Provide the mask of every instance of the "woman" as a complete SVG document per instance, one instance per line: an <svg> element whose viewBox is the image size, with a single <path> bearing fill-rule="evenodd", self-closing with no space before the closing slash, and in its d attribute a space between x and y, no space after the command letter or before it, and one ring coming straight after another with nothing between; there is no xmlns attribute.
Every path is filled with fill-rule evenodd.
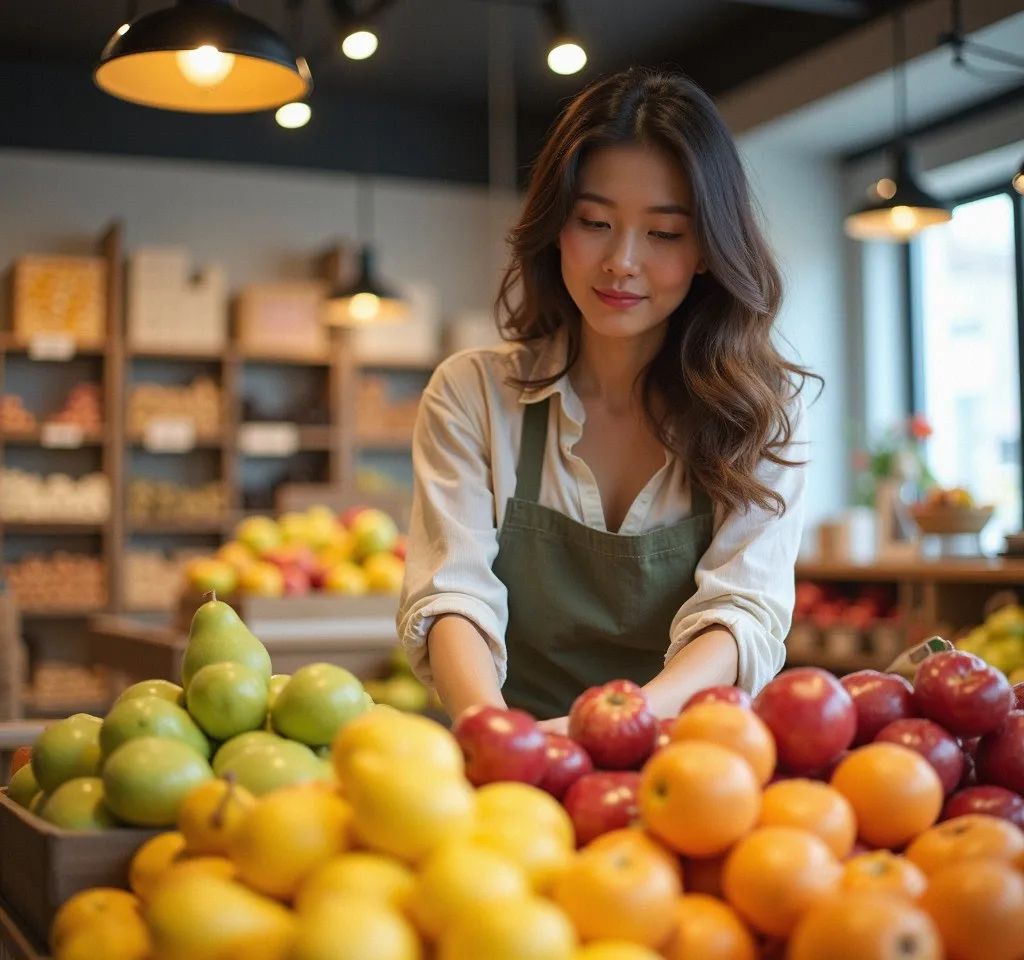
<svg viewBox="0 0 1024 960"><path fill-rule="evenodd" d="M454 717L475 704L521 707L561 731L573 699L587 687L622 677L639 682L656 714L673 717L693 692L710 685L736 683L755 693L781 668L792 609L794 568L802 528L803 385L810 372L783 359L770 340L782 293L777 269L758 228L734 142L708 95L682 76L632 69L596 83L577 96L557 122L535 165L497 302L506 345L460 353L440 365L423 395L413 442L414 498L399 629L412 666Z"/></svg>

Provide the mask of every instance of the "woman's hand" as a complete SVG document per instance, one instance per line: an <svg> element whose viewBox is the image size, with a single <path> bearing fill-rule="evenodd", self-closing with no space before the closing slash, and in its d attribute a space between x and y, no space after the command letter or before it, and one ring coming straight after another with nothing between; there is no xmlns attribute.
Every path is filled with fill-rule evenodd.
<svg viewBox="0 0 1024 960"><path fill-rule="evenodd" d="M541 721L539 723L540 728L548 732L563 735L568 735L568 716L563 716Z"/></svg>

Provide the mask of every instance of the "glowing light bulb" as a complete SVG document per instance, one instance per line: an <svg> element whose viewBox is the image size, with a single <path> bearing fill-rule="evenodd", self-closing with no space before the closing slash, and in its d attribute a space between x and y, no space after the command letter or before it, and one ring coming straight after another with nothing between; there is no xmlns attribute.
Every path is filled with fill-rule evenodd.
<svg viewBox="0 0 1024 960"><path fill-rule="evenodd" d="M372 31L364 30L358 30L346 36L342 42L342 52L349 58L355 60L361 60L369 58L376 50L378 46L378 38Z"/></svg>
<svg viewBox="0 0 1024 960"><path fill-rule="evenodd" d="M1020 194L1024 195L1024 170L1015 176L1011 182L1014 189Z"/></svg>
<svg viewBox="0 0 1024 960"><path fill-rule="evenodd" d="M177 64L182 74L189 82L201 87L213 87L223 82L233 69L235 58L233 54L222 53L213 45L203 45L192 50L176 52Z"/></svg>
<svg viewBox="0 0 1024 960"><path fill-rule="evenodd" d="M890 212L890 220L895 229L901 233L908 233L914 230L917 223L917 219L914 212L910 207L904 206L896 206Z"/></svg>
<svg viewBox="0 0 1024 960"><path fill-rule="evenodd" d="M892 198L897 193L897 185L891 178L882 178L874 185L873 190L876 195L881 198L887 200Z"/></svg>
<svg viewBox="0 0 1024 960"><path fill-rule="evenodd" d="M297 101L285 104L278 109L275 114L276 122L285 129L297 129L307 124L311 116L311 109L307 103Z"/></svg>
<svg viewBox="0 0 1024 960"><path fill-rule="evenodd" d="M563 75L571 75L581 70L587 61L587 55L581 46L572 42L563 42L552 47L548 54L547 60L549 68L554 72Z"/></svg>
<svg viewBox="0 0 1024 960"><path fill-rule="evenodd" d="M120 37L124 36L130 29L130 24L126 22L121 25L116 32L117 36Z"/></svg>
<svg viewBox="0 0 1024 960"><path fill-rule="evenodd" d="M380 300L377 295L365 292L359 293L352 297L349 303L348 312L352 319L361 323L367 323L371 321L378 315L380 308Z"/></svg>

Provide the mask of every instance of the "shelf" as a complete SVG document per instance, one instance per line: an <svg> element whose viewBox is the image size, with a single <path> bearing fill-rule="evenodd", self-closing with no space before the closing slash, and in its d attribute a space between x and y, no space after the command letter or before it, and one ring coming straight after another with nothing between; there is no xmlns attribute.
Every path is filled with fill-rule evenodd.
<svg viewBox="0 0 1024 960"><path fill-rule="evenodd" d="M23 608L19 610L19 614L23 619L72 619L102 614L107 611L106 605L85 607Z"/></svg>
<svg viewBox="0 0 1024 960"><path fill-rule="evenodd" d="M20 533L44 535L64 535L80 533L95 533L102 532L106 526L107 521L79 522L57 521L12 521L0 519L0 527L6 533Z"/></svg>
<svg viewBox="0 0 1024 960"><path fill-rule="evenodd" d="M218 350L190 350L186 348L174 349L139 347L127 346L126 351L127 357L143 359L222 362L228 349L226 345Z"/></svg>
<svg viewBox="0 0 1024 960"><path fill-rule="evenodd" d="M18 340L11 331L2 331L0 335L0 351L14 355L28 355L30 348L28 343ZM105 355L105 344L89 345L83 345L75 344L74 352L70 360L80 356L93 357L99 357ZM63 359L45 360L39 357L37 362L67 362Z"/></svg>
<svg viewBox="0 0 1024 960"><path fill-rule="evenodd" d="M75 699L71 698L64 700L46 698L38 699L30 694L23 696L23 708L27 714L46 717L66 717L76 713L98 714L102 716L108 710L113 699L112 695L96 699Z"/></svg>
<svg viewBox="0 0 1024 960"><path fill-rule="evenodd" d="M239 424L239 436L259 431L260 426L266 426L269 435L267 449L243 449L242 444L238 444L239 454L251 458L284 457L300 452L329 452L333 445L334 428L326 425L305 425L282 421L247 421ZM293 430L296 432L294 438L296 445L294 449L287 449L292 438L282 435L282 431L288 433Z"/></svg>
<svg viewBox="0 0 1024 960"><path fill-rule="evenodd" d="M1024 559L980 559L962 559L920 560L863 564L852 564L805 562L797 563L796 579L809 580L865 582L926 582L1000 584L1024 584Z"/></svg>
<svg viewBox="0 0 1024 960"><path fill-rule="evenodd" d="M411 453L412 443L411 439L359 438L356 445L362 452L401 453Z"/></svg>
<svg viewBox="0 0 1024 960"><path fill-rule="evenodd" d="M331 365L332 361L329 354L317 355L305 354L267 353L242 349L236 354L242 362L246 362L275 365L307 366L314 367L326 367Z"/></svg>
<svg viewBox="0 0 1024 960"><path fill-rule="evenodd" d="M126 439L130 446L146 450L151 453L171 454L180 453L188 453L196 449L219 449L225 445L225 439L222 435L212 436L205 436L197 435L189 448L181 450L170 450L152 449L147 446L144 435L132 434Z"/></svg>
<svg viewBox="0 0 1024 960"><path fill-rule="evenodd" d="M218 534L223 532L225 528L231 524L230 519L212 520L192 520L184 519L180 521L127 521L128 532L136 534L167 535L187 535Z"/></svg>
<svg viewBox="0 0 1024 960"><path fill-rule="evenodd" d="M8 431L0 432L0 443L11 446L30 446L56 450L77 449L102 446L104 442L104 436L103 431L82 433L81 443L42 442L43 431L40 427L30 431Z"/></svg>
<svg viewBox="0 0 1024 960"><path fill-rule="evenodd" d="M358 361L357 365L362 370L377 370L432 373L443 358L423 361L399 358L372 361L368 360Z"/></svg>

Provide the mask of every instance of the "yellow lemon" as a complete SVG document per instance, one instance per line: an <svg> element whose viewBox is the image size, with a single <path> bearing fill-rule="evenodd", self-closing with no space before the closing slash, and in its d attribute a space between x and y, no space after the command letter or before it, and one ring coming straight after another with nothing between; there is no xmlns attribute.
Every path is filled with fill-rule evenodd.
<svg viewBox="0 0 1024 960"><path fill-rule="evenodd" d="M129 868L129 887L142 901L146 901L160 878L176 860L185 848L185 837L179 832L172 831L160 834L145 842L136 852L131 861Z"/></svg>
<svg viewBox="0 0 1024 960"><path fill-rule="evenodd" d="M260 798L244 819L232 838L229 853L238 870L238 877L256 891L283 899L290 899L306 876L323 863L347 848L351 815L348 805L332 791L315 786L299 786L279 790Z"/></svg>
<svg viewBox="0 0 1024 960"><path fill-rule="evenodd" d="M208 855L192 856L180 855L157 880L157 887L171 878L183 875L201 874L214 876L226 880L234 880L237 875L237 868L233 861L223 856Z"/></svg>
<svg viewBox="0 0 1024 960"><path fill-rule="evenodd" d="M572 960L578 943L575 931L564 913L552 903L538 896L503 902L500 909L477 910L465 914L443 932L439 943L438 960L466 960L479 958L489 960Z"/></svg>
<svg viewBox="0 0 1024 960"><path fill-rule="evenodd" d="M575 848L576 838L572 821L565 809L554 797L539 788L523 783L509 781L487 784L477 790L476 797L478 823L486 825L496 821L526 820L539 829L553 829L569 848Z"/></svg>
<svg viewBox="0 0 1024 960"><path fill-rule="evenodd" d="M475 802L472 788L464 778L419 762L399 761L374 753L363 751L352 757L345 783L346 796L352 804L354 832L362 844L378 852L387 853L411 863L418 863L443 842L469 834L475 822Z"/></svg>
<svg viewBox="0 0 1024 960"><path fill-rule="evenodd" d="M194 789L186 796L179 809L177 824L179 832L185 836L185 849L191 854L203 854L222 855L227 852L230 839L248 812L255 805L255 799L246 788L229 780L216 779L204 783Z"/></svg>
<svg viewBox="0 0 1024 960"><path fill-rule="evenodd" d="M581 948L574 954L573 960L663 960L662 955L638 944L627 941L617 940L593 941Z"/></svg>
<svg viewBox="0 0 1024 960"><path fill-rule="evenodd" d="M473 841L498 852L519 865L526 873L534 890L543 894L547 894L572 861L574 854L574 848L566 842L564 836L560 831L540 828L523 819L490 820L479 825L472 835Z"/></svg>
<svg viewBox="0 0 1024 960"><path fill-rule="evenodd" d="M66 938L79 929L111 916L118 918L129 916L138 916L141 904L137 896L122 889L107 887L98 887L85 890L75 894L62 904L55 915L51 928L50 942L55 952Z"/></svg>
<svg viewBox="0 0 1024 960"><path fill-rule="evenodd" d="M462 840L444 844L430 855L423 864L410 907L411 916L421 931L429 938L436 939L449 924L463 914L477 910L500 909L494 905L504 899L526 897L532 892L526 874L518 864L494 851Z"/></svg>
<svg viewBox="0 0 1024 960"><path fill-rule="evenodd" d="M321 901L303 918L288 960L421 960L423 954L420 940L411 924L394 908L378 900L352 895L341 894Z"/></svg>
<svg viewBox="0 0 1024 960"><path fill-rule="evenodd" d="M340 894L358 894L387 903L400 910L405 910L416 884L416 876L406 865L391 857L366 851L352 851L330 859L307 876L296 893L294 904L298 913L306 913L322 899Z"/></svg>

